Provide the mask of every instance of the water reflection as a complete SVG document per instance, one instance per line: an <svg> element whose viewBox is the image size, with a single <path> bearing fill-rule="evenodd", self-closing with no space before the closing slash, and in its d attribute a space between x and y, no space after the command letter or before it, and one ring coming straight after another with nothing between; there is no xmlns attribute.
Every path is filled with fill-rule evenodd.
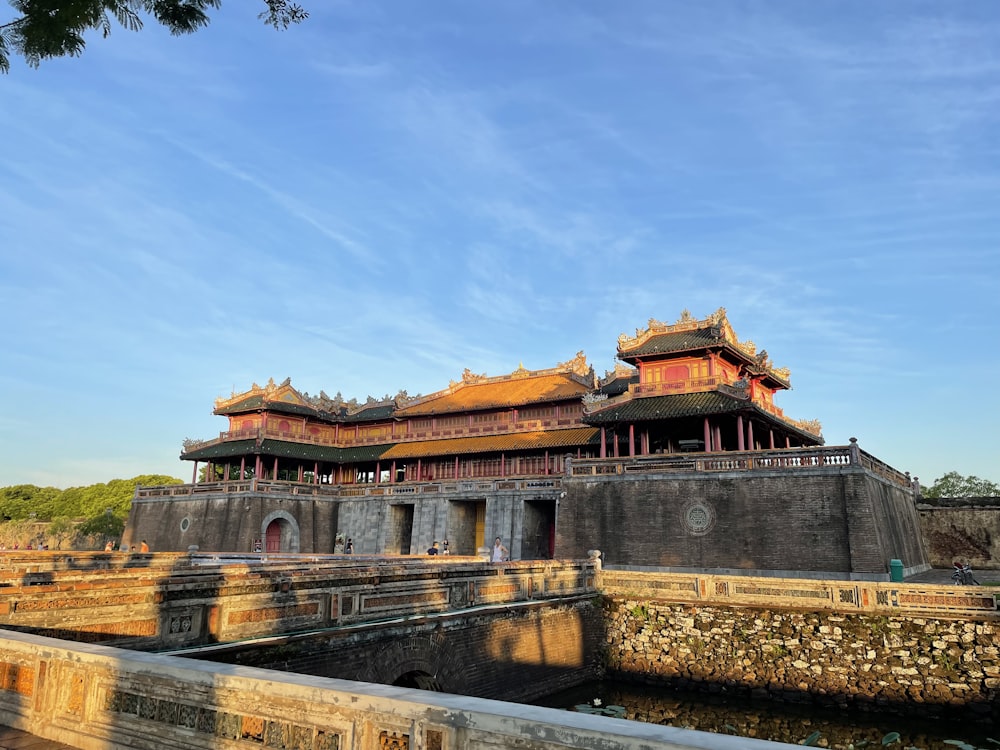
<svg viewBox="0 0 1000 750"><path fill-rule="evenodd" d="M857 748L917 748L921 750L970 750L977 748L1000 750L1000 740L992 735L1000 734L996 727L938 720L926 720L862 711L819 709L717 694L685 693L662 688L606 681L585 684L535 701L537 705L567 709L583 704L593 707L622 706L626 719L690 729L799 744L808 741L812 746L850 750Z"/></svg>

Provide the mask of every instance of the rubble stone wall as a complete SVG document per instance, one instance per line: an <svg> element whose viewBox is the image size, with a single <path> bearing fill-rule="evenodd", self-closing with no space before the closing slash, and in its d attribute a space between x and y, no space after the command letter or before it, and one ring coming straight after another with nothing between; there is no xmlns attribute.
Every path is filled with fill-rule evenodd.
<svg viewBox="0 0 1000 750"><path fill-rule="evenodd" d="M719 691L731 691L756 697L834 706L925 714L959 708L978 718L1000 719L1000 650L997 637L998 625L989 619L898 616L788 610L697 606L626 597L605 597L606 637L604 657L608 676L654 684Z"/></svg>

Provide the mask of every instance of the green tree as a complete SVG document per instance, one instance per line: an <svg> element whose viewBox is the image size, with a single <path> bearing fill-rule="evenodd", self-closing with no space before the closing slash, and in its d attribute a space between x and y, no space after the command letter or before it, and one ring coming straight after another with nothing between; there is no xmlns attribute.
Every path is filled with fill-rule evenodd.
<svg viewBox="0 0 1000 750"><path fill-rule="evenodd" d="M83 522L76 527L77 533L86 536L97 537L102 540L117 540L122 536L125 525L125 518L108 513L101 513Z"/></svg>
<svg viewBox="0 0 1000 750"><path fill-rule="evenodd" d="M64 542L72 538L76 532L76 526L71 519L64 517L60 517L55 519L49 524L46 535L50 538L55 540L55 549L61 549Z"/></svg>
<svg viewBox="0 0 1000 750"><path fill-rule="evenodd" d="M44 518L48 518L43 513L61 493L59 489L52 487L41 488L34 485L17 485L0 488L0 521L21 520L31 517L31 513Z"/></svg>
<svg viewBox="0 0 1000 750"><path fill-rule="evenodd" d="M985 497L1000 497L1000 486L993 482L972 475L966 476L961 475L957 472L948 472L936 480L932 486L921 493L926 497L932 498Z"/></svg>
<svg viewBox="0 0 1000 750"><path fill-rule="evenodd" d="M175 35L191 33L205 27L210 21L208 10L220 8L221 0L7 0L16 12L13 19L0 24L0 72L9 72L11 53L21 55L28 64L37 67L42 60L64 56L80 56L85 48L85 33L97 30L105 39L112 31L112 18L125 29L135 32L142 28L144 15L151 17ZM308 17L308 12L296 3L285 0L264 0L266 9L258 14L258 18L277 29L283 29Z"/></svg>

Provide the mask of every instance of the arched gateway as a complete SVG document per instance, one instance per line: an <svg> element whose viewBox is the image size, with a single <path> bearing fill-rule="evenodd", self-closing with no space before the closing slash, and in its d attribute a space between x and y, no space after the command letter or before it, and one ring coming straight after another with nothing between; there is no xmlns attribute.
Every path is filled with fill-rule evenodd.
<svg viewBox="0 0 1000 750"><path fill-rule="evenodd" d="M298 523L292 515L284 511L274 511L264 518L261 528L263 537L265 541L264 549L265 553L274 553L285 552L296 553L300 551L300 535Z"/></svg>

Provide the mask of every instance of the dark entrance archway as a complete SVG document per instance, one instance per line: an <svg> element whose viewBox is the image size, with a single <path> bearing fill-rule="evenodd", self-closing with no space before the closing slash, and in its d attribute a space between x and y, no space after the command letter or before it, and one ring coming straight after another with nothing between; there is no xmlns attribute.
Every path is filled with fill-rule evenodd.
<svg viewBox="0 0 1000 750"><path fill-rule="evenodd" d="M444 692L442 687L434 676L419 670L415 670L406 673L393 680L392 685L396 686L419 689L438 692Z"/></svg>

